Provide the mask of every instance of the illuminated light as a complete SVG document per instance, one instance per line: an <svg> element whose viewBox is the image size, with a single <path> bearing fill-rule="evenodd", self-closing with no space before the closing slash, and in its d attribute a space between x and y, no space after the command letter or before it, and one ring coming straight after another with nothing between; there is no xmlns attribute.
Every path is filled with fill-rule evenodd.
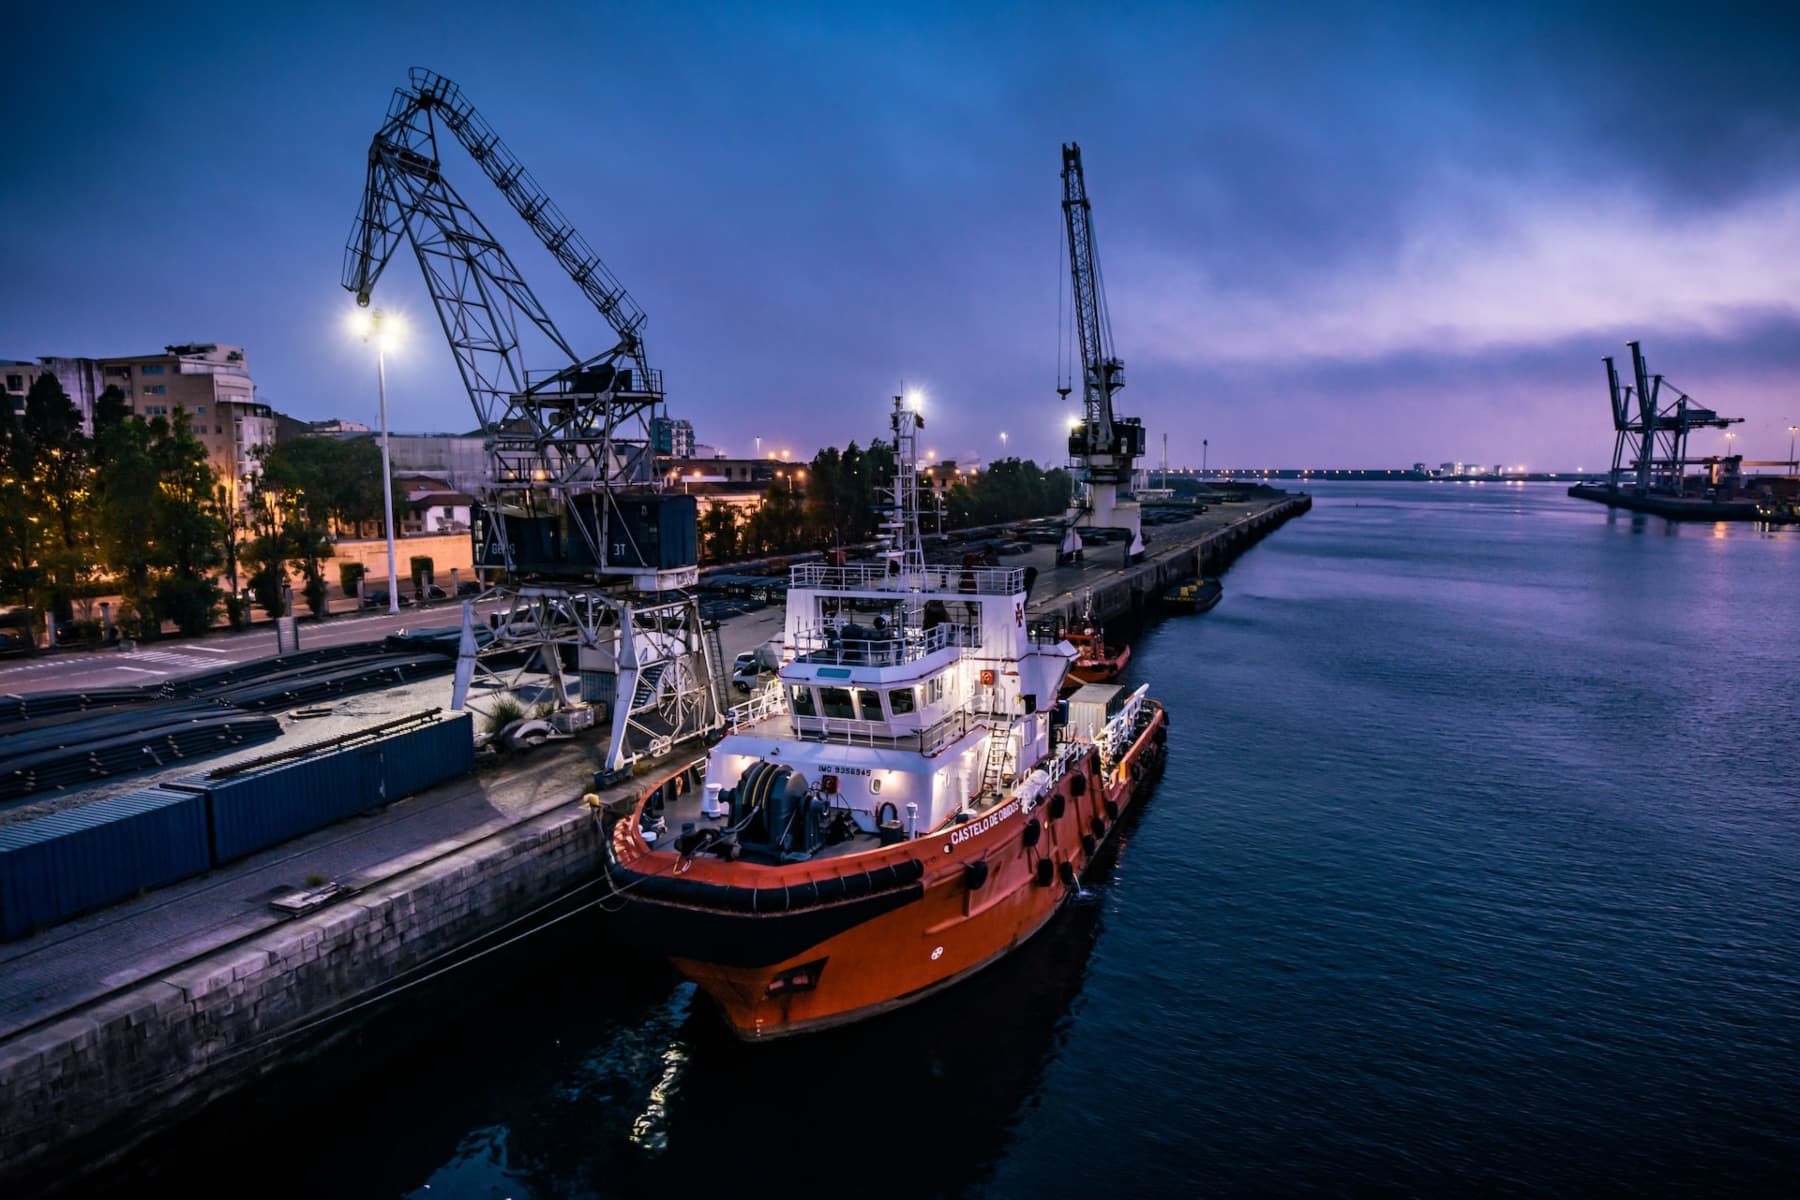
<svg viewBox="0 0 1800 1200"><path fill-rule="evenodd" d="M359 308L351 311L346 318L346 325L353 336L366 340L374 330L374 315L367 309Z"/></svg>
<svg viewBox="0 0 1800 1200"><path fill-rule="evenodd" d="M1068 427L1071 432L1078 430L1082 427L1082 418L1078 416L1071 416L1068 420Z"/></svg>

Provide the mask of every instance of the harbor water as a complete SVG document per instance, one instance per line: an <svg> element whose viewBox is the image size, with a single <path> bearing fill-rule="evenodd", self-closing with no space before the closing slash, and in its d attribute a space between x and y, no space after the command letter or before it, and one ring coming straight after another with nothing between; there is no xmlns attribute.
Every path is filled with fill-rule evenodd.
<svg viewBox="0 0 1800 1200"><path fill-rule="evenodd" d="M591 912L425 987L387 1015L138 1154L96 1183L338 1196L664 1196L798 1194L993 1196L1280 1194L1800 1194L1800 531L1670 523L1571 500L1555 485L1327 484L1314 509L1240 558L1213 613L1146 622L1131 667L1172 712L1169 770L1101 875L1029 946L965 985L908 1010L840 1032L760 1047L738 1046L666 967L616 946Z"/></svg>

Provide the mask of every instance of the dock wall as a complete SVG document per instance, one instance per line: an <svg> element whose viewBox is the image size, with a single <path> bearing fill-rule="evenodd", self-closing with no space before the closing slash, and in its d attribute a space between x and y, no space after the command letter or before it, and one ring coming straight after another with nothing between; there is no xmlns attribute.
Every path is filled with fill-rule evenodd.
<svg viewBox="0 0 1800 1200"><path fill-rule="evenodd" d="M317 1047L334 1032L334 1021L395 986L596 876L596 829L585 811L571 805L433 858L344 901L251 937L66 1016L16 1033L0 1043L0 1184L43 1182L77 1162L96 1167L193 1109Z"/></svg>
<svg viewBox="0 0 1800 1200"><path fill-rule="evenodd" d="M1216 575L1247 549L1287 521L1310 510L1313 497L1303 494L1290 497L1193 540L1175 538L1166 546L1151 542L1142 560L1076 592L1062 592L1037 599L1028 606L1033 617L1056 617L1073 624L1082 614L1090 591L1095 616L1103 621L1144 613L1164 591L1195 576Z"/></svg>

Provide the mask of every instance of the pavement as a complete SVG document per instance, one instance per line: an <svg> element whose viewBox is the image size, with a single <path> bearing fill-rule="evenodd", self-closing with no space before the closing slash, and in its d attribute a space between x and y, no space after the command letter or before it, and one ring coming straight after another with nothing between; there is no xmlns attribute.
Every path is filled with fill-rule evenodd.
<svg viewBox="0 0 1800 1200"><path fill-rule="evenodd" d="M523 758L482 767L477 773L209 872L0 948L0 1040L288 919L268 906L271 896L302 887L312 877L366 886L576 800L590 785L605 750L603 736L546 744ZM274 653L273 628L233 635L156 643L139 651L58 654L0 668L0 693L137 683L170 678ZM449 705L450 679L446 676L333 702L331 717L303 723L284 716L285 736L316 741L387 716ZM1053 546L1034 546L1029 554L1002 558L1003 565L1039 567L1033 610L1104 585L1124 569L1124 546L1110 545L1089 551L1082 566L1055 567ZM449 625L460 618L455 603L425 610L342 617L302 624L301 647L378 639L399 628ZM782 632L783 609L773 606L723 622L720 639L728 659ZM1195 539L1269 504L1255 503L1221 506L1193 520L1150 530L1150 549ZM116 784L118 791L146 786L155 776L136 776ZM266 743L234 757L254 757L271 752Z"/></svg>

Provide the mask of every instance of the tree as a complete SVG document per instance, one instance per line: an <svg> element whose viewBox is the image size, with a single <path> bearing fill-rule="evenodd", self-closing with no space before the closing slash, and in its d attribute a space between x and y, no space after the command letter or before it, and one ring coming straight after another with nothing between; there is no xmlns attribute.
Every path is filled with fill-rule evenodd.
<svg viewBox="0 0 1800 1200"><path fill-rule="evenodd" d="M125 420L103 425L95 455L105 466L98 474L93 519L101 561L116 574L123 601L121 619L137 618L140 637L155 637L165 619L174 621L183 634L199 634L210 627L220 601L212 574L223 559L224 524L215 495L214 475L202 443L194 436L186 410L178 408L172 422L160 416L149 421Z"/></svg>
<svg viewBox="0 0 1800 1200"><path fill-rule="evenodd" d="M96 561L86 520L92 469L91 443L82 430L82 418L53 373L43 372L33 382L27 394L23 414L15 418L9 409L0 431L6 445L1 453L5 511L3 516L7 586L34 608L49 607L58 623L73 617L72 601L82 580L92 577Z"/></svg>
<svg viewBox="0 0 1800 1200"><path fill-rule="evenodd" d="M733 505L715 501L709 504L707 509L699 518L699 531L708 561L714 563L727 562L738 553L738 517Z"/></svg>
<svg viewBox="0 0 1800 1200"><path fill-rule="evenodd" d="M177 407L172 423L156 417L151 424L152 448L159 481L152 509L159 564L167 570L159 584L157 616L174 620L183 634L197 634L211 627L220 599L211 573L223 562L224 525L216 509L215 479L204 446L194 434L186 409Z"/></svg>

